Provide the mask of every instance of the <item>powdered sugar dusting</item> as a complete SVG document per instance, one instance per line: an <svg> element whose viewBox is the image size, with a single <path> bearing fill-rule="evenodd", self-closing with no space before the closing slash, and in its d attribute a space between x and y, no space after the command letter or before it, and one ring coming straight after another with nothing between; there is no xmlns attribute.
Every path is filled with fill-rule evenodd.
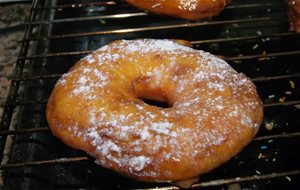
<svg viewBox="0 0 300 190"><path fill-rule="evenodd" d="M80 69L74 70L73 70L66 75L65 75L59 80L58 85L64 86L64 88L67 88L66 82L66 78L69 77L74 77L71 84L73 89L72 92L71 96L80 96L85 99L92 100L98 98L95 94L96 91L100 88L104 88L108 83L108 77L98 69L94 69L82 67L78 68ZM83 73L81 74L83 75L78 75L79 72Z"/></svg>
<svg viewBox="0 0 300 190"><path fill-rule="evenodd" d="M199 0L180 0L179 3L178 8L179 6L179 9L192 11L196 9L197 9L197 5Z"/></svg>
<svg viewBox="0 0 300 190"><path fill-rule="evenodd" d="M184 46L169 40L138 40L133 43L128 43L127 41L123 40L121 44L121 45L125 45L124 51L134 52L138 52L137 51L145 53L157 51L167 51L170 53L178 51L183 52L181 51L188 52L194 51L194 49Z"/></svg>
<svg viewBox="0 0 300 190"><path fill-rule="evenodd" d="M139 157L134 157L129 160L129 164L131 167L132 168L136 171L138 172L142 170L143 168L144 170L145 165L150 163L151 160L149 160L151 159L144 156L137 156Z"/></svg>
<svg viewBox="0 0 300 190"><path fill-rule="evenodd" d="M218 157L217 153L206 151L213 147L228 143L232 135L239 135L248 130L257 130L259 126L257 122L253 120L253 111L259 107L259 102L249 96L256 89L249 79L233 70L226 62L206 52L187 47L170 40L148 40L122 40L103 47L79 61L71 71L63 76L56 85L64 90L69 89L69 94L64 98L81 102L77 104L83 109L81 115L87 122L89 126L81 126L75 117L77 130L73 130L73 135L83 138L96 152L87 152L96 157L98 163L106 167L111 167L134 176L148 176L152 177L172 174L173 168L161 170L159 165L167 163L174 164L190 158L190 165L196 165L200 162L194 158L204 158L214 154ZM172 107L166 109L150 106L133 96L134 83L140 78L144 79L143 83L150 88L162 90L166 97L174 100ZM138 59L137 55L145 56L153 62L151 65ZM235 101L237 99L243 99L243 102ZM170 89L171 93L164 89ZM68 126L71 132L72 126Z"/></svg>
<svg viewBox="0 0 300 190"><path fill-rule="evenodd" d="M158 123L152 123L150 130L152 130L158 133L158 134L162 134L167 135L174 137L177 137L177 135L173 130L172 132L173 125L171 123L167 122L162 122Z"/></svg>

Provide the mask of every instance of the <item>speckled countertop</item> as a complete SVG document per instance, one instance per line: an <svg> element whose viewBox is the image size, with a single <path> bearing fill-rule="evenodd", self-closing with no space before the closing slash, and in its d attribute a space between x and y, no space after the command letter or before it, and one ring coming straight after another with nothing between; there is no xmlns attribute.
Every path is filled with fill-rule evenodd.
<svg viewBox="0 0 300 190"><path fill-rule="evenodd" d="M24 29L21 25L25 22L25 18L29 15L30 4L15 4L13 5L0 5L0 105L2 105L6 100L7 95L9 90L10 83L9 76L11 76L17 59L20 47L20 41L23 36ZM4 107L0 106L0 120L2 115Z"/></svg>

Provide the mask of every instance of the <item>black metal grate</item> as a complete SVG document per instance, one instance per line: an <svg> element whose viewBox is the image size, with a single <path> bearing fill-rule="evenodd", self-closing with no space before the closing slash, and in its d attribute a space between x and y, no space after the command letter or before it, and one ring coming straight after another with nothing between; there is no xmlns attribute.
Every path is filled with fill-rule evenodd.
<svg viewBox="0 0 300 190"><path fill-rule="evenodd" d="M300 59L300 37L292 32L289 32L285 6L282 0L253 0L249 1L235 0L223 11L221 15L212 19L193 22L184 20L149 14L136 9L120 1L80 1L62 0L58 1L42 0L33 0L30 16L26 24L26 28L9 95L6 102L3 106L4 110L0 126L0 160L4 155L4 151L10 156L7 162L2 161L0 168L4 182L3 189L115 189L146 188L179 189L169 184L154 184L135 181L95 165L92 159L85 154L67 147L50 134L44 114L47 99L57 79L71 67L79 59L97 48L117 39L154 38L162 38L183 39L191 41L195 48L204 50L220 56L226 60L238 71L244 73L253 80L264 103L265 115L263 124L256 138L238 155L222 166L200 178L200 182L194 185L193 188L222 189L230 189L230 184L237 184L242 189L295 189L299 187L300 173L300 140L300 117L300 67L298 63ZM12 143L6 139L14 139Z"/></svg>

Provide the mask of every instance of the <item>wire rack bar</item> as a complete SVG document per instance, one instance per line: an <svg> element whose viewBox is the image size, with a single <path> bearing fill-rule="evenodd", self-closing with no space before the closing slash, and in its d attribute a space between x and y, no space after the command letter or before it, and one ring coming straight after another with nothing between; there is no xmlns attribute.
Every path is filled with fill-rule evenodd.
<svg viewBox="0 0 300 190"><path fill-rule="evenodd" d="M293 170L291 171L274 173L259 175L248 176L244 177L240 177L225 179L214 180L205 182L203 182L196 184L193 185L192 188L208 187L213 186L227 185L227 184L244 182L258 180L263 180L275 178L287 176L298 175L300 174L300 170Z"/></svg>
<svg viewBox="0 0 300 190"><path fill-rule="evenodd" d="M8 164L4 165L0 165L0 170L11 168L29 167L40 166L50 165L57 164L62 164L75 162L91 160L87 157L75 157L73 158L62 158L50 160L38 161L28 162L24 163Z"/></svg>
<svg viewBox="0 0 300 190"><path fill-rule="evenodd" d="M42 58L60 57L65 56L70 56L83 55L88 54L96 50L85 50L87 51L83 51L69 52L65 52L53 53L37 55L29 56L25 57L21 57L18 59L23 60L30 60Z"/></svg>
<svg viewBox="0 0 300 190"><path fill-rule="evenodd" d="M35 8L33 9L36 11L41 10L45 10L58 9L58 10L66 8L79 8L95 6L102 6L117 5L117 2L113 1L108 1L106 2L99 2L83 3L78 3L68 4L53 6L38 6Z"/></svg>
<svg viewBox="0 0 300 190"><path fill-rule="evenodd" d="M70 38L88 36L104 35L113 34L134 33L151 31L162 30L170 29L189 28L202 26L217 25L229 24L238 23L261 22L266 21L275 21L274 18L266 17L261 18L239 19L234 20L220 21L213 21L209 22L207 21L199 23L195 23L191 22L187 23L170 25L160 26L143 27L135 28L119 29L102 31L88 32L81 33L77 34L68 34L56 35L41 37L30 37L24 40L27 41L38 41L54 39L59 39ZM278 18L277 22L281 21Z"/></svg>
<svg viewBox="0 0 300 190"><path fill-rule="evenodd" d="M113 19L130 18L135 17L148 16L148 14L144 12L138 12L136 13L125 13L110 15L104 15L85 17L67 18L61 19L57 19L49 21L38 21L31 23L34 25L44 25L61 23L70 22L88 21L94 20L98 20L103 19L101 20L109 19Z"/></svg>
<svg viewBox="0 0 300 190"><path fill-rule="evenodd" d="M9 130L0 131L0 136L7 135L14 135L23 134L32 133L41 132L45 132L49 131L49 128L47 127L42 127L40 128L35 128L25 129Z"/></svg>
<svg viewBox="0 0 300 190"><path fill-rule="evenodd" d="M48 79L59 78L64 74L48 74L50 75L34 76L30 76L18 77L14 77L10 78L10 80L17 81L28 81L33 80Z"/></svg>
<svg viewBox="0 0 300 190"><path fill-rule="evenodd" d="M253 36L234 37L226 38L214 39L202 40L192 41L191 43L194 45L200 44L213 43L231 42L232 41L243 41L247 40L262 39L278 37L283 37L296 35L298 35L292 32L284 32L286 33L281 33L273 34L266 36L257 35Z"/></svg>
<svg viewBox="0 0 300 190"><path fill-rule="evenodd" d="M225 185L229 185L229 184L245 182L257 180L264 180L282 177L289 176L298 175L300 174L300 170L294 170L290 171L284 172L273 173L258 175L248 176L240 177L219 179L217 180L206 181L198 183L192 185L191 189L199 189L205 187L209 187ZM134 189L137 190L180 190L180 188L176 186L170 186L166 187L149 188L143 189Z"/></svg>
<svg viewBox="0 0 300 190"><path fill-rule="evenodd" d="M273 53L261 54L249 55L237 56L231 57L227 57L223 58L224 60L233 61L238 60L255 59L260 59L273 57L284 56L296 55L300 54L300 50L296 50L296 51L277 52Z"/></svg>
<svg viewBox="0 0 300 190"><path fill-rule="evenodd" d="M237 56L227 57L220 56L220 58L221 58L228 61L247 60L248 59L260 59L262 60L267 59L271 57L286 56L292 55L296 55L300 54L300 50L294 50L296 51L291 51L279 52L262 54L246 55ZM18 58L21 60L28 59L26 60L32 59L36 59L47 58L63 56L64 56L85 55L91 53L96 50L90 50L86 51L71 52L55 53L43 55L39 55L22 57Z"/></svg>
<svg viewBox="0 0 300 190"><path fill-rule="evenodd" d="M300 104L300 100L296 100L294 101L290 101L282 102L272 103L264 104L263 107L266 108L278 106L285 106L296 105Z"/></svg>
<svg viewBox="0 0 300 190"><path fill-rule="evenodd" d="M263 82L267 81L278 80L292 78L298 78L300 77L300 73L295 73L297 74L284 75L276 76L264 77L260 77L252 78L251 80L254 82Z"/></svg>
<svg viewBox="0 0 300 190"><path fill-rule="evenodd" d="M22 106L31 105L46 104L48 100L30 100L26 101L21 101L11 102L7 102L1 105L1 106L5 107L6 106Z"/></svg>
<svg viewBox="0 0 300 190"><path fill-rule="evenodd" d="M282 134L274 135L270 135L260 136L253 139L255 141L269 140L272 139L287 138L289 138L300 137L300 132L293 132L295 133Z"/></svg>
<svg viewBox="0 0 300 190"><path fill-rule="evenodd" d="M219 43L223 42L240 41L249 40L260 39L278 37L284 37L289 36L296 35L296 34L292 32L287 32L289 33L280 33L267 36L253 36L237 37L227 38L217 39L203 40L191 41L191 42L193 45L209 43L214 43L219 42ZM81 51L65 52L61 52L45 54L35 55L23 57L18 58L20 59L23 60L30 60L42 58L46 58L57 57L66 56L83 55L88 54L96 50L84 50L86 51Z"/></svg>

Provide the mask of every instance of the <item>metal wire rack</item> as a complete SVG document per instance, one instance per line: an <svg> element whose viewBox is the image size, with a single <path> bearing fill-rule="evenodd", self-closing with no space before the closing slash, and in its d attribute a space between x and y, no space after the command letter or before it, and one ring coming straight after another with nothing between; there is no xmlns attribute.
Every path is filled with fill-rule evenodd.
<svg viewBox="0 0 300 190"><path fill-rule="evenodd" d="M71 67L76 61L99 47L117 39L152 38L161 38L184 39L191 41L194 48L208 51L221 57L231 64L238 71L244 73L253 80L264 103L265 115L263 124L257 136L249 146L239 154L221 167L201 177L199 182L193 185L192 188L223 189L230 189L230 184L239 184L240 188L251 189L280 189L284 186L290 189L298 187L300 176L299 152L300 148L299 110L300 106L300 67L297 63L300 57L300 37L295 33L288 31L288 24L284 2L279 0L258 0L246 1L238 0L232 1L218 17L192 22L184 20L149 14L134 8L118 0L109 1L33 0L30 15L26 23L24 37L21 43L21 50L17 61L14 75L11 79L11 86L7 102L3 105L4 111L0 125L0 153L3 188L8 189L139 189L179 189L171 184L153 184L138 182L102 168L94 164L92 159L82 152L71 149L65 146L51 135L46 122L44 112L48 97L57 79Z"/></svg>

